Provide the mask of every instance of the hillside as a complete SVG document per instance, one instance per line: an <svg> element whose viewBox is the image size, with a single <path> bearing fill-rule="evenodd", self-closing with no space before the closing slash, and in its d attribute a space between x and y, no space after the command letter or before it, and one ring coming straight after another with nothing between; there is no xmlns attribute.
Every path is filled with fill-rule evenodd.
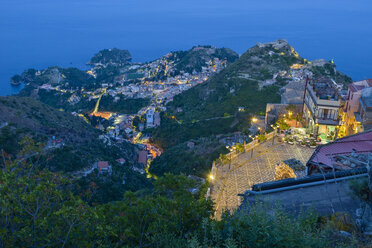
<svg viewBox="0 0 372 248"><path fill-rule="evenodd" d="M334 79L338 83L346 84L352 80L338 71L333 63L324 61L324 64L318 61L310 62L303 58L284 40L277 41L264 44L259 43L247 51L235 62L229 65L219 73L215 74L205 82L175 96L172 102L168 103L166 116L172 116L162 122L162 126L152 131L154 143L166 149L163 156L168 158L167 153L173 153L173 147L192 139L197 139L201 137L213 137L217 135L230 133L238 131L247 133L250 126L250 118L255 115L264 115L267 103L280 103L280 88L292 81L301 82L308 76L315 80L320 77L326 77ZM171 165L166 165L170 170L179 172L179 168L173 170ZM158 163L152 170L160 172ZM182 172L193 171L188 168ZM303 78L294 78L300 74ZM237 110L242 106L243 112ZM181 161L171 162L175 164L180 163ZM211 157L216 158L216 154Z"/></svg>
<svg viewBox="0 0 372 248"><path fill-rule="evenodd" d="M42 166L52 171L65 173L75 179L79 189L84 190L88 186L90 182L94 182L102 187L91 198L101 202L117 199L121 197L125 190L136 190L148 186L149 184L144 175L134 172L130 167L137 166L136 159L137 151L134 145L125 142L117 143L113 141L104 143L99 137L100 133L81 118L72 116L70 113L60 111L31 98L12 96L7 97L0 97L0 150L2 150L7 158L16 158L25 144L21 145L22 141L25 137L31 138L40 149L40 156L39 160ZM98 172L93 171L88 177L79 179L84 171L89 171L96 161L107 161L113 166L113 173L105 177L98 176ZM123 157L126 161L125 165L119 165L115 160ZM126 181L125 185L122 184L124 177ZM26 144L33 145L28 140ZM56 141L52 141L54 136Z"/></svg>
<svg viewBox="0 0 372 248"><path fill-rule="evenodd" d="M91 65L100 63L101 64L105 65L106 64L118 64L123 65L128 64L131 60L132 59L131 55L128 50L122 50L115 48L111 49L104 49L100 51L91 58L88 64L92 64Z"/></svg>
<svg viewBox="0 0 372 248"><path fill-rule="evenodd" d="M183 71L191 73L195 70L197 72L201 72L203 66L205 66L209 63L213 63L213 59L226 60L228 64L234 62L240 57L237 53L230 49L226 48L218 48L210 46L197 46L187 51L178 51L172 53L175 59L175 66L179 71Z"/></svg>

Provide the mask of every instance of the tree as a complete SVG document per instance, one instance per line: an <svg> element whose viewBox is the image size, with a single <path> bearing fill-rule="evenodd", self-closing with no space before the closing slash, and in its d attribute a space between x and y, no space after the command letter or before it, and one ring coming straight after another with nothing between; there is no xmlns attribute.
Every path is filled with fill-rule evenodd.
<svg viewBox="0 0 372 248"><path fill-rule="evenodd" d="M267 140L267 138L265 134L259 134L257 138L258 138L259 142L263 142Z"/></svg>
<svg viewBox="0 0 372 248"><path fill-rule="evenodd" d="M235 147L236 151L240 153L244 152L244 145L240 143L237 143Z"/></svg>
<svg viewBox="0 0 372 248"><path fill-rule="evenodd" d="M277 127L278 125L280 130L285 130L289 128L289 126L286 122L284 118L280 118L276 123Z"/></svg>

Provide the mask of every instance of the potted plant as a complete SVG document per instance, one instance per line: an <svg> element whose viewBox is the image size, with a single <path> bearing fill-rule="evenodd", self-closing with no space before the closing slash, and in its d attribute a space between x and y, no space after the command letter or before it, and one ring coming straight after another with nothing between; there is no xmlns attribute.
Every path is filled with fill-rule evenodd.
<svg viewBox="0 0 372 248"><path fill-rule="evenodd" d="M304 147L306 146L306 141L304 140L301 141L301 146Z"/></svg>
<svg viewBox="0 0 372 248"><path fill-rule="evenodd" d="M315 149L316 148L316 144L315 140L311 140L313 141L310 141L310 148L314 148Z"/></svg>

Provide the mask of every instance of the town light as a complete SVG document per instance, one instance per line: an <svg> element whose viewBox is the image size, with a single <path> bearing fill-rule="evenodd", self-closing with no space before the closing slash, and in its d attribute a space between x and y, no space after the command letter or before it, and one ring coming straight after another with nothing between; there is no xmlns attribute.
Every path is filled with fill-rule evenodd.
<svg viewBox="0 0 372 248"><path fill-rule="evenodd" d="M290 111L288 113L290 119L292 115L292 112Z"/></svg>
<svg viewBox="0 0 372 248"><path fill-rule="evenodd" d="M210 180L214 180L214 177L211 173L209 176Z"/></svg>
<svg viewBox="0 0 372 248"><path fill-rule="evenodd" d="M259 120L255 117L253 117L252 120L253 123L257 122Z"/></svg>

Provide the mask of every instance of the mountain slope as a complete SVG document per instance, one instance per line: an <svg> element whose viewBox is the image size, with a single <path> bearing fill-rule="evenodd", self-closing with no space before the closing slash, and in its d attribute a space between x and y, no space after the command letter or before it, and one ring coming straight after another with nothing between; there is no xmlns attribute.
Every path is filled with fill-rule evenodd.
<svg viewBox="0 0 372 248"><path fill-rule="evenodd" d="M163 115L162 125L152 131L154 142L165 149L164 158L154 161L154 167L150 167L150 171L161 174L167 169L175 173L205 170L211 164L206 160L197 164L185 164L181 170L175 166L184 163L188 163L181 154L172 157L177 146L189 140L205 137L215 138L221 135L238 131L247 133L250 124L250 120L253 115L264 115L267 103L281 103L280 88L288 83L294 81L300 83L308 76L315 80L319 77L328 77L344 85L351 81L349 77L337 71L333 63L324 61L322 62L316 61L312 63L303 58L283 39L264 44L260 43L250 49L235 62L229 65L219 73L215 74L205 82L190 89L174 97L173 101L167 104L167 113ZM218 155L206 154L209 159L216 159ZM302 78L295 78L291 76L300 74ZM215 141L215 147L219 146L221 142ZM243 112L238 111L239 107L243 107ZM164 161L167 157L169 161Z"/></svg>

